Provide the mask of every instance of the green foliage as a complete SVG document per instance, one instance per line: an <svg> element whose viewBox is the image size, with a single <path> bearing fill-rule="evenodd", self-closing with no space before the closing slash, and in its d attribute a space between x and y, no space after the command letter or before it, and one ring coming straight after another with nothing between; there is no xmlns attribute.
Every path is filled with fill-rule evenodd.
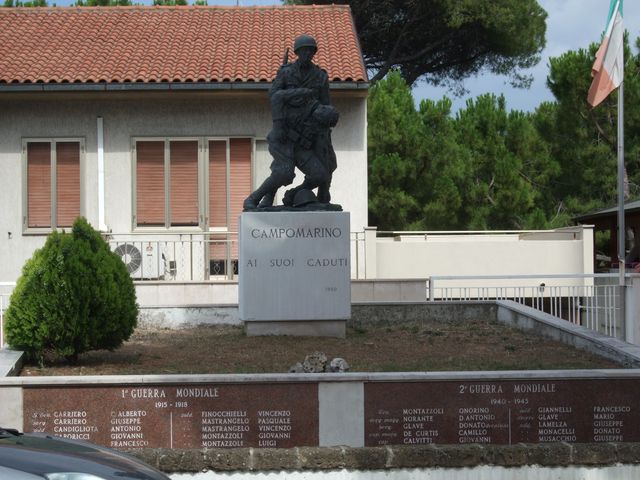
<svg viewBox="0 0 640 480"><path fill-rule="evenodd" d="M618 90L614 92L596 108L591 108L586 101L587 93L592 80L590 74L592 65L598 45L593 43L588 49L567 52L550 60L550 70L547 82L556 99L555 103L541 105L536 112L536 121L540 131L562 169L556 181L550 184L550 191L559 211L565 211L567 215L572 216L617 203L617 114ZM629 181L629 193L632 198L640 195L640 111L637 107L640 97L640 56L632 54L625 34L625 77L624 81L625 95L625 160Z"/></svg>
<svg viewBox="0 0 640 480"><path fill-rule="evenodd" d="M504 96L481 95L474 101L469 101L465 110L460 111L455 121L459 143L468 150L471 160L466 174L471 181L467 183L465 203L466 207L466 226L472 229L498 228L503 229L523 229L544 224L544 205L539 188L558 172L558 166L551 158L547 147L535 128L530 114L517 111L507 112Z"/></svg>
<svg viewBox="0 0 640 480"><path fill-rule="evenodd" d="M4 0L3 6L11 8L12 7L47 7L48 5L46 0L30 0L26 1L16 0Z"/></svg>
<svg viewBox="0 0 640 480"><path fill-rule="evenodd" d="M421 127L410 90L399 75L394 73L371 89L369 100L368 127L369 188L372 193L369 197L369 209L372 222L382 229L400 229L414 218L418 209L416 200L406 187L414 182L418 160L421 134Z"/></svg>
<svg viewBox="0 0 640 480"><path fill-rule="evenodd" d="M521 74L519 70L528 68L538 63L540 53L545 46L546 13L535 0L375 0L282 0L286 4L350 4L363 52L366 67L374 72L372 82L380 81L390 70L397 68L410 86L420 77L433 84L451 84L459 87L462 80L485 69L493 73L510 76L514 85L527 86L531 79Z"/></svg>
<svg viewBox="0 0 640 480"><path fill-rule="evenodd" d="M500 229L545 228L551 225L547 214L549 210L543 191L544 186L559 173L559 166L550 156L548 147L539 134L532 115L517 111L508 112L503 98L485 94L467 103L467 107L452 118L450 100L444 98L440 101L424 100L416 112L410 89L398 72L392 72L387 78L377 83L371 90L369 100L368 135L370 221L382 230L427 229Z"/></svg>
<svg viewBox="0 0 640 480"><path fill-rule="evenodd" d="M187 5L187 0L153 0L153 5L158 6L174 6Z"/></svg>
<svg viewBox="0 0 640 480"><path fill-rule="evenodd" d="M550 60L549 87L556 98L556 102L543 102L533 114L507 110L504 98L491 95L482 95L471 101L453 118L450 112L451 103L446 97L438 101L424 100L416 112L410 90L397 71L372 87L369 99L369 115L370 221L381 229L539 229L560 227L569 224L574 216L617 203L617 90L593 110L585 99L592 80L590 72L598 45L592 44L588 50L571 51ZM640 55L632 53L625 35L625 159L631 199L640 196L640 86ZM640 49L640 38L635 46Z"/></svg>
<svg viewBox="0 0 640 480"><path fill-rule="evenodd" d="M92 7L99 6L133 6L131 0L76 0L75 6L88 6Z"/></svg>
<svg viewBox="0 0 640 480"><path fill-rule="evenodd" d="M54 232L50 234L43 248L36 251L26 263L12 295L6 314L7 342L14 347L25 351L27 355L42 362L45 353L51 351L73 362L81 352L98 349L115 349L130 336L136 325L138 311L133 283L122 261L111 251L106 243L84 218L77 218L70 234Z"/></svg>

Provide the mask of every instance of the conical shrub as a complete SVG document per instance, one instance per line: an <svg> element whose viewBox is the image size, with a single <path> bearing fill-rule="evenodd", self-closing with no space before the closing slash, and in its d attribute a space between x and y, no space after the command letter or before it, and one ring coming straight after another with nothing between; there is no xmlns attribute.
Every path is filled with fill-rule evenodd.
<svg viewBox="0 0 640 480"><path fill-rule="evenodd" d="M6 330L7 342L14 348L24 350L27 356L42 363L46 352L52 352L74 362L81 353L91 350L104 349L114 350L130 337L137 323L138 310L134 286L125 266L118 256L111 252L107 244L83 217L79 217L74 223L71 233L54 232L49 235L44 246L35 252L32 258L27 261L11 297L6 314Z"/></svg>

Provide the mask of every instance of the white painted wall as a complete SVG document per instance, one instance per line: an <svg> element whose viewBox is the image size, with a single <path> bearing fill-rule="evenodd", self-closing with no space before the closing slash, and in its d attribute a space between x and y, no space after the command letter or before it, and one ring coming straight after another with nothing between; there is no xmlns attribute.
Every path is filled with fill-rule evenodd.
<svg viewBox="0 0 640 480"><path fill-rule="evenodd" d="M220 92L202 93L169 91L158 93L127 93L17 94L0 96L0 110L2 117L0 124L0 258L0 281L15 281L26 259L44 243L45 236L22 233L22 165L21 146L23 137L80 137L85 139L86 150L82 172L82 212L94 226L99 226L97 118L103 117L104 135L105 221L108 228L115 233L131 232L132 214L132 157L130 149L132 137L159 136L243 136L265 138L271 126L271 115L266 91L235 93ZM341 119L333 134L333 143L339 161L332 187L333 202L342 204L344 209L351 212L351 230L361 230L367 223L366 97L361 93L332 92L332 102L341 113Z"/></svg>
<svg viewBox="0 0 640 480"><path fill-rule="evenodd" d="M376 267L367 269L367 277L383 279L398 278L424 278L432 276L465 276L587 274L593 273L593 229L587 225L573 228L542 232L466 234L452 234L433 232L420 235L399 235L392 237L376 237L374 249L366 247L367 263ZM512 280L505 280L505 285L513 284ZM469 284L479 285L477 279ZM366 240L371 244L372 237ZM368 257L375 256L375 261Z"/></svg>
<svg viewBox="0 0 640 480"><path fill-rule="evenodd" d="M229 473L209 471L192 474L171 474L172 480L274 480L284 478L291 480L613 480L636 480L640 474L640 466L636 465L619 465L588 467L584 466L546 467L535 465L511 468L484 465L471 468L396 469L372 471L335 470L329 471L311 471L233 472Z"/></svg>

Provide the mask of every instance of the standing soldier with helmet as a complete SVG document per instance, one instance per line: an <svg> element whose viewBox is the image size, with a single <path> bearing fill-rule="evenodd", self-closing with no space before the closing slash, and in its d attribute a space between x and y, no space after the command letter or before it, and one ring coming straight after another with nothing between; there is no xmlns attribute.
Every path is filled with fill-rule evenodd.
<svg viewBox="0 0 640 480"><path fill-rule="evenodd" d="M336 157L331 143L330 130L338 121L338 112L330 104L328 75L324 70L311 62L318 48L315 39L307 35L301 35L294 40L294 51L298 58L294 63L288 63L285 56L285 62L279 70L269 92L271 103L273 126L267 138L270 152L274 159L271 165L271 175L244 202L244 210L272 206L277 188L291 184L294 178L296 165L305 175L304 183L286 192L283 201L286 206L293 206L297 191L318 188L318 201L329 204L330 198L329 190L332 173L336 167Z"/></svg>

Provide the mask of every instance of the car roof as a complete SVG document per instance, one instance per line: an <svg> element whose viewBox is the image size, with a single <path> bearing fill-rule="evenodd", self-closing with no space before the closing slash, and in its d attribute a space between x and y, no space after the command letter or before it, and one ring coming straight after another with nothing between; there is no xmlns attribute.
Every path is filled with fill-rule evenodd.
<svg viewBox="0 0 640 480"><path fill-rule="evenodd" d="M5 478L15 480L42 480L42 477L38 476L25 472L6 467L0 465L0 478Z"/></svg>

